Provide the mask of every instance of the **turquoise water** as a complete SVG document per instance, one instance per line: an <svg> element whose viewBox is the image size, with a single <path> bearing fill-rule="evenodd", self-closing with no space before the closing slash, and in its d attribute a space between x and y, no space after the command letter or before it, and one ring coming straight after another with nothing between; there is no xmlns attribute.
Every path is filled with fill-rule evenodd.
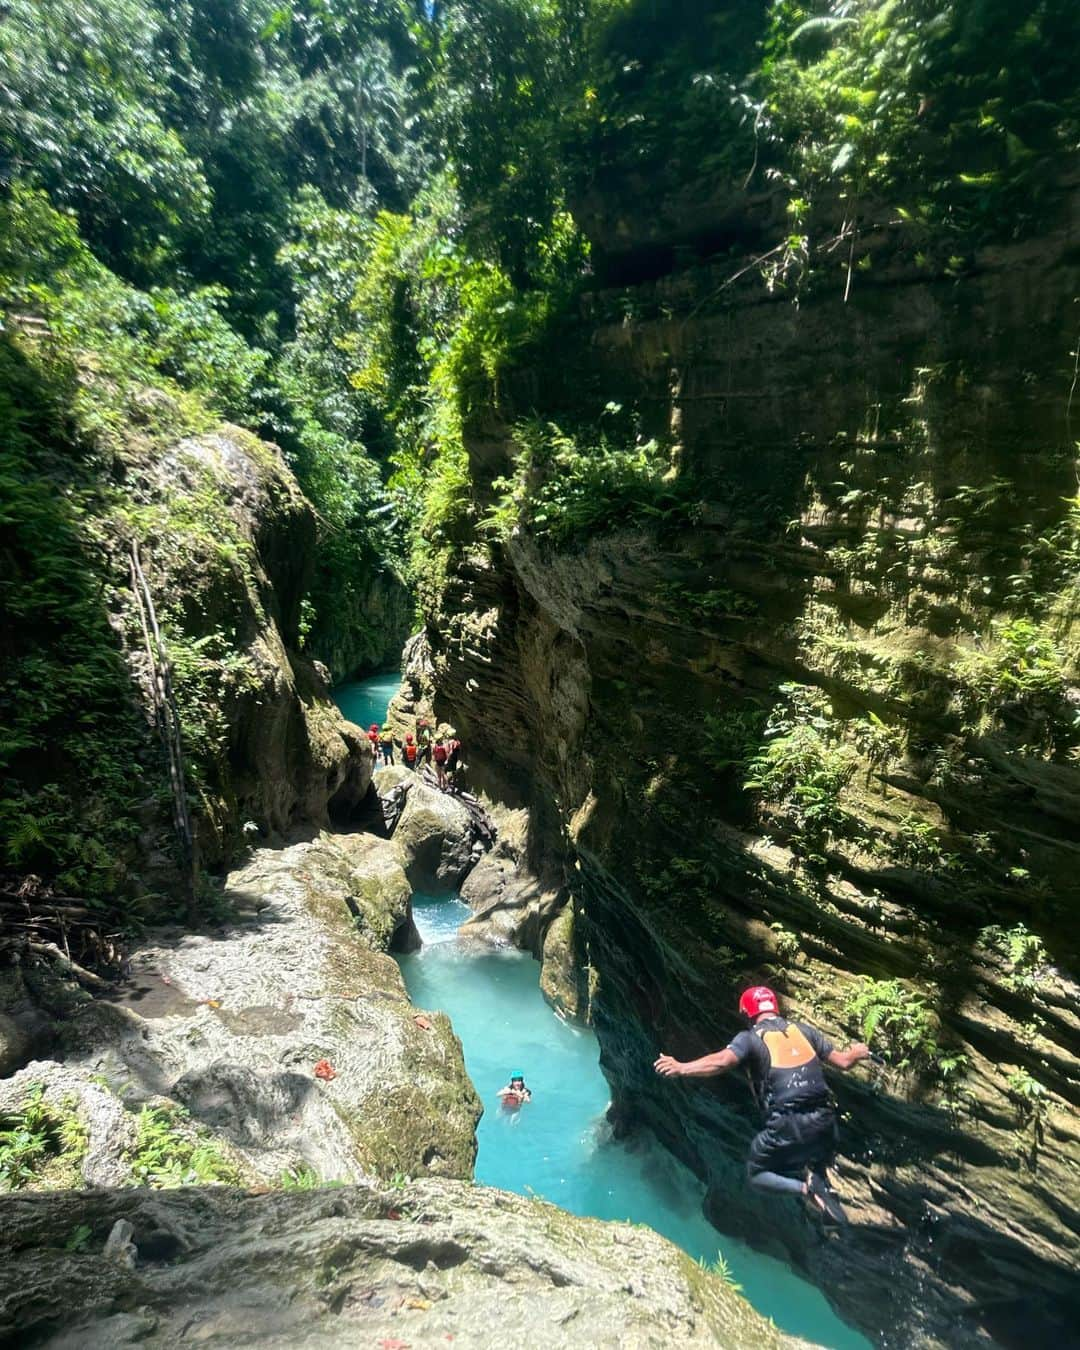
<svg viewBox="0 0 1080 1350"><path fill-rule="evenodd" d="M333 689L333 698L343 715L350 721L366 729L374 722L381 726L386 717L389 702L401 683L400 673L392 672L375 676L364 680L344 683Z"/></svg>
<svg viewBox="0 0 1080 1350"><path fill-rule="evenodd" d="M712 1263L721 1253L750 1301L785 1331L838 1350L869 1350L869 1342L838 1319L820 1292L781 1264L719 1234L701 1215L703 1187L691 1173L658 1145L642 1142L632 1146L612 1140L604 1120L609 1091L599 1067L597 1042L592 1032L567 1025L554 1015L539 992L539 965L524 953L492 951L456 941L457 928L471 912L462 901L415 896L414 915L425 945L419 952L398 958L412 1002L425 1009L446 1011L463 1045L467 1069L486 1107L478 1131L477 1180L512 1191L544 1197L577 1214L646 1223L697 1258ZM495 1094L515 1070L522 1071L534 1098L515 1112L503 1111Z"/></svg>
<svg viewBox="0 0 1080 1350"><path fill-rule="evenodd" d="M604 1120L608 1097L594 1034L558 1020L539 992L539 964L520 952L496 952L456 942L457 928L470 914L462 901L415 896L414 915L425 944L420 952L398 958L410 996L417 1007L445 1010L463 1044L467 1068L486 1108L478 1128L477 1180L511 1191L541 1196L576 1214L646 1223L696 1258L712 1263L721 1253L749 1300L787 1332L838 1350L870 1350L870 1342L838 1320L819 1291L781 1264L719 1234L701 1215L703 1188L691 1172L655 1143L614 1142ZM400 680L396 672L340 685L333 695L344 716L363 727L382 722ZM503 1111L495 1094L512 1071L521 1069L535 1097L516 1112Z"/></svg>

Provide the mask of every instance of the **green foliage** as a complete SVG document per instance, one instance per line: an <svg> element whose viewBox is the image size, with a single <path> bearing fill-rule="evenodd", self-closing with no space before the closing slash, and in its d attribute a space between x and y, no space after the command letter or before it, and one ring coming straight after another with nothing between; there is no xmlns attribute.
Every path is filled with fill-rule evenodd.
<svg viewBox="0 0 1080 1350"><path fill-rule="evenodd" d="M708 1273L720 1279L736 1293L742 1293L743 1286L737 1280L728 1262L722 1253L718 1253L712 1262L708 1262L703 1258L698 1258L698 1265Z"/></svg>
<svg viewBox="0 0 1080 1350"><path fill-rule="evenodd" d="M768 721L768 714L763 709L739 707L705 715L702 721L700 752L707 765L718 772L733 769L745 774L749 762L755 757Z"/></svg>
<svg viewBox="0 0 1080 1350"><path fill-rule="evenodd" d="M519 526L533 537L555 543L580 542L592 533L663 515L677 504L664 478L670 462L655 441L640 441L629 447L616 446L603 433L597 445L582 445L554 424L531 420L514 428L518 449L513 477L497 479L492 486L502 496L484 525L497 538L507 539Z"/></svg>
<svg viewBox="0 0 1080 1350"><path fill-rule="evenodd" d="M140 1183L162 1189L169 1189L191 1184L242 1184L243 1177L237 1168L206 1133L193 1125L184 1109L177 1106L146 1106L141 1108L136 1121L137 1139L131 1162L133 1173Z"/></svg>
<svg viewBox="0 0 1080 1350"><path fill-rule="evenodd" d="M994 622L992 639L982 648L965 654L953 667L960 683L984 706L1006 697L1052 696L1061 693L1066 680L1065 658L1055 639L1044 626L1024 617L1017 617Z"/></svg>
<svg viewBox="0 0 1080 1350"><path fill-rule="evenodd" d="M955 239L1021 231L1038 218L1039 193L1051 186L1062 154L1080 132L1080 105L1066 55L1080 36L1075 8L1065 0L1049 0L1021 9L1003 0L921 0L903 5L881 0L821 0L810 4L773 0L761 69L754 83L762 99L761 131L772 141L798 195L813 199L824 191L841 196L850 222L872 214L875 200L892 202L907 222Z"/></svg>
<svg viewBox="0 0 1080 1350"><path fill-rule="evenodd" d="M153 6L138 0L120 0L104 9L68 0L15 0L6 7L0 31L0 80L8 94L0 105L0 140L6 162L26 167L59 205L74 207L86 237L131 273L144 273L158 264L165 240L208 221L211 195L206 175L169 122L162 87L168 78L165 55L160 46L160 20Z"/></svg>
<svg viewBox="0 0 1080 1350"><path fill-rule="evenodd" d="M1018 1155L1033 1171L1037 1171L1039 1147L1043 1142L1050 1101L1046 1088L1025 1069L1020 1066L1007 1076L1006 1082L1008 1093L1016 1108L1019 1132L1016 1149Z"/></svg>
<svg viewBox="0 0 1080 1350"><path fill-rule="evenodd" d="M72 1231L64 1243L64 1250L77 1253L85 1250L92 1235L92 1230L87 1224L79 1224Z"/></svg>
<svg viewBox="0 0 1080 1350"><path fill-rule="evenodd" d="M788 684L781 686L782 700L768 717L764 744L750 763L745 786L779 806L791 820L795 841L804 849L820 844L843 828L846 816L840 804L841 793L858 766L854 751L840 740L841 730L833 718L831 705L821 692L803 685Z"/></svg>
<svg viewBox="0 0 1080 1350"><path fill-rule="evenodd" d="M802 947L799 935L787 929L780 922L773 922L769 926L772 933L776 954L783 962L794 963L802 953Z"/></svg>
<svg viewBox="0 0 1080 1350"><path fill-rule="evenodd" d="M1004 956L1010 968L1003 981L1006 986L1018 992L1035 993L1046 972L1049 958L1042 940L1037 934L1030 932L1024 924L1020 923L1008 929L995 925L983 929L980 934L981 941Z"/></svg>
<svg viewBox="0 0 1080 1350"><path fill-rule="evenodd" d="M724 587L715 587L705 591L696 591L679 582L662 582L656 589L655 598L659 607L677 617L680 621L701 624L710 624L736 617L746 617L757 613L757 604L747 596Z"/></svg>
<svg viewBox="0 0 1080 1350"><path fill-rule="evenodd" d="M863 1040L872 1044L876 1038L888 1063L899 1071L922 1072L934 1068L939 1055L937 1019L924 996L913 992L899 980L876 980L863 976L846 1000L845 1013L858 1027Z"/></svg>
<svg viewBox="0 0 1080 1350"><path fill-rule="evenodd" d="M285 1191L307 1191L319 1189L337 1188L345 1184L339 1181L324 1180L317 1170L305 1163L299 1163L281 1172L278 1183L279 1188Z"/></svg>
<svg viewBox="0 0 1080 1350"><path fill-rule="evenodd" d="M939 829L917 813L909 812L899 823L890 843L893 856L911 866L935 870L954 871L963 867L960 858L955 854L944 850Z"/></svg>
<svg viewBox="0 0 1080 1350"><path fill-rule="evenodd" d="M68 1102L58 1106L44 1100L43 1087L37 1083L30 1087L18 1111L0 1116L0 1192L9 1192L27 1187L70 1186L76 1183L80 1164L87 1148L87 1134L73 1107Z"/></svg>
<svg viewBox="0 0 1080 1350"><path fill-rule="evenodd" d="M0 619L9 638L0 661L0 768L1 865L54 878L62 890L102 902L120 888L133 855L135 803L148 790L141 723L102 591L102 555L89 524L103 506L94 455L76 446L62 413L68 387L61 371L47 378L9 338L0 338L0 436L6 449L0 474L0 516L7 543L0 560Z"/></svg>

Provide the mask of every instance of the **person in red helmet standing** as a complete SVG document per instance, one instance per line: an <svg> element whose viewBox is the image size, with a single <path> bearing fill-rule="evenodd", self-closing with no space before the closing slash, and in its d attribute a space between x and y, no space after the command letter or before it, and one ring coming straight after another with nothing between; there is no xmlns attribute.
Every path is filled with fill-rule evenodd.
<svg viewBox="0 0 1080 1350"><path fill-rule="evenodd" d="M750 1029L739 1032L725 1049L685 1063L661 1053L653 1066L660 1076L715 1076L741 1064L747 1065L756 1096L765 1113L764 1127L751 1143L747 1169L751 1186L763 1191L801 1195L823 1216L836 1223L846 1222L846 1215L824 1176L836 1151L837 1123L835 1104L822 1069L823 1062L846 1071L871 1055L868 1046L859 1043L839 1052L819 1030L805 1023L790 1023L780 1015L778 999L772 989L758 985L743 992L738 1009L749 1019Z"/></svg>
<svg viewBox="0 0 1080 1350"><path fill-rule="evenodd" d="M367 733L367 738L371 746L374 758L378 762L380 743L380 733L378 723L372 723Z"/></svg>

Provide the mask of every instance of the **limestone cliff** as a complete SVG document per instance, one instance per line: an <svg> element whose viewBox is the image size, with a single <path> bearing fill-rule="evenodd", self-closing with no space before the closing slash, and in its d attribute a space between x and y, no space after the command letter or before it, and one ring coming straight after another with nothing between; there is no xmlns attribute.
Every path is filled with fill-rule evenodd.
<svg viewBox="0 0 1080 1350"><path fill-rule="evenodd" d="M427 627L436 711L457 726L482 787L531 814L533 858L559 860L574 901L568 942L587 986L620 1127L647 1124L709 1183L708 1209L719 1226L781 1253L818 1281L845 1316L891 1344L1021 1344L1034 1333L1060 1336L1076 1314L1078 1100L1076 983L1080 772L1076 482L1076 197L1064 193L1040 240L982 253L964 276L931 269L883 241L846 296L842 273L819 275L797 306L731 260L588 296L560 336L562 364L518 371L472 428L469 446L479 519L520 450L515 421L532 410L572 428L619 401L668 449L673 504L636 527L552 545L526 527L458 550ZM889 1067L835 1082L845 1119L839 1179L854 1221L842 1241L829 1241L780 1202L755 1200L741 1177L755 1112L740 1080L687 1088L657 1081L650 1065L660 1047L684 1058L727 1043L739 986L762 979L780 987L790 1008L841 1039L871 1032Z"/></svg>
<svg viewBox="0 0 1080 1350"><path fill-rule="evenodd" d="M228 860L246 822L263 837L278 835L302 823L325 824L330 811L353 807L366 793L373 767L367 746L331 704L326 677L298 654L301 604L315 561L315 516L276 448L228 427L133 457L126 471L127 518L138 541L151 593L155 598L174 675L200 851L208 865ZM122 607L119 627L145 697L145 654L132 630L130 606Z"/></svg>
<svg viewBox="0 0 1080 1350"><path fill-rule="evenodd" d="M93 898L100 910L127 917L133 907L168 909L191 884L184 837L191 834L201 874L227 863L240 844L306 824L325 824L330 813L351 808L367 792L372 766L369 750L330 702L326 673L301 656L301 617L315 562L316 518L277 448L236 427L220 424L163 390L143 389L126 420L90 436L68 413L70 403L95 399L97 377L89 357L78 384L57 392L40 372L48 363L33 341L20 346L8 336L2 348L16 422L27 430L12 446L12 536L3 558L5 612L11 615L16 639L4 649L2 704L10 732L5 742L5 787L0 799L3 865L16 875L7 894L27 875L64 895Z"/></svg>

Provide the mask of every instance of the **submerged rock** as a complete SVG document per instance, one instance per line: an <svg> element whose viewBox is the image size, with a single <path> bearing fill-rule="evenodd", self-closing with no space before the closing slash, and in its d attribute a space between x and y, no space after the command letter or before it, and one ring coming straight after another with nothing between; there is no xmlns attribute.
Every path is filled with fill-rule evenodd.
<svg viewBox="0 0 1080 1350"><path fill-rule="evenodd" d="M483 1187L430 1179L385 1192L363 1186L263 1196L200 1188L158 1195L126 1190L11 1197L0 1200L0 1340L68 1350L111 1350L122 1343L165 1348L192 1341L211 1347L279 1347L408 1346L520 1344L547 1347L725 1346L727 1350L782 1350L808 1344L783 1335L720 1278L705 1271L648 1228L573 1217L551 1205ZM72 1251L71 1233L82 1235Z"/></svg>

